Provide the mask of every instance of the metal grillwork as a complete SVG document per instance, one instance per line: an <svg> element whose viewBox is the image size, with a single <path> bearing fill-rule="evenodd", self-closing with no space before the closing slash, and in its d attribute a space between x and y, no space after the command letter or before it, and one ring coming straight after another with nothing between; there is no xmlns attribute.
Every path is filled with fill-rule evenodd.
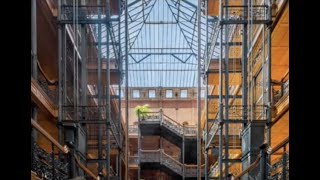
<svg viewBox="0 0 320 180"><path fill-rule="evenodd" d="M268 16L268 8L270 8L266 5L255 5L250 7L246 6L223 6L223 14L222 19L225 23L234 24L240 23L238 24L248 23L248 21L252 21L253 24L256 24L261 23L259 24L265 23L269 21Z"/></svg>
<svg viewBox="0 0 320 180"><path fill-rule="evenodd" d="M44 92L50 99L54 104L55 105L59 104L58 103L58 89L56 84L52 84L47 81L41 72L39 68L38 69L38 75L37 82L38 84Z"/></svg>
<svg viewBox="0 0 320 180"><path fill-rule="evenodd" d="M269 175L268 179L271 180L289 180L289 154L290 153L286 152L280 157L280 159L271 166L267 166L269 167Z"/></svg>
<svg viewBox="0 0 320 180"><path fill-rule="evenodd" d="M283 97L289 94L289 80L286 82L281 85L280 84L280 89L276 91L274 91L273 98L273 103L274 105L278 103L282 98Z"/></svg>
<svg viewBox="0 0 320 180"><path fill-rule="evenodd" d="M266 105L257 105L246 107L245 107L242 105L229 105L228 107L228 111L229 119L232 120L240 120L243 118L242 114L245 113L249 115L249 113L253 113L253 118L248 118L249 121L256 120L266 120L266 115L268 108ZM226 108L224 108L223 114L227 113L226 112Z"/></svg>
<svg viewBox="0 0 320 180"><path fill-rule="evenodd" d="M107 121L106 114L106 107L101 105L100 109L98 106L80 106L76 109L72 106L63 106L63 111L65 114L66 119L61 121L63 121L63 123L78 123L89 124L89 126L94 126L96 130L94 131L88 131L90 132L89 136L91 137L98 136L98 124L105 125L109 124L110 122L110 126L112 133L112 134L118 146L122 146L120 144L120 129L119 124L116 120L116 118L111 116L112 117L110 121ZM101 127L104 128L103 132L105 132L107 127L103 126ZM100 116L100 120L99 121L99 116ZM100 115L99 114L100 111Z"/></svg>
<svg viewBox="0 0 320 180"><path fill-rule="evenodd" d="M165 153L163 150L159 149L160 150L140 150L140 162L143 163L159 163L167 167L176 173L182 176L183 176L183 168L185 168L185 177L196 177L197 175L197 165L189 165L183 164L174 158ZM201 171L201 176L205 175L204 174L204 170L203 165ZM134 156L130 156L132 157L132 162L136 162Z"/></svg>
<svg viewBox="0 0 320 180"><path fill-rule="evenodd" d="M165 127L169 129L173 132L182 137L183 135L186 136L196 136L197 132L196 126L192 126L188 125L189 126L184 126L177 122L172 119L161 112L153 112L153 113L146 116L145 116L143 120L140 120L140 124L160 124Z"/></svg>
<svg viewBox="0 0 320 180"><path fill-rule="evenodd" d="M107 7L106 1L100 1L100 5L96 0L87 0L83 1L73 4L73 0L64 0L63 2L62 0L61 11L61 20L64 21L71 21L76 20L81 24L94 24L106 22L106 19L101 18L101 20L97 20L97 18L94 18L100 13L102 17L106 17L107 12L109 11L110 15L115 15L119 14L118 9L118 1L112 0L110 0L110 5L111 6ZM123 1L121 1L121 5L123 6Z"/></svg>
<svg viewBox="0 0 320 180"><path fill-rule="evenodd" d="M35 172L36 173L38 177L46 179L63 180L68 178L69 172L68 167L69 169L69 164L60 160L58 160L55 156L54 161L54 176L53 173L53 168L52 163L53 165L52 157L52 153L48 153L37 145L34 141L33 146L33 154L32 159L31 170Z"/></svg>
<svg viewBox="0 0 320 180"><path fill-rule="evenodd" d="M136 125L129 125L129 135L138 135L138 126Z"/></svg>
<svg viewBox="0 0 320 180"><path fill-rule="evenodd" d="M137 165L139 162L138 156L129 156L129 164L132 165Z"/></svg>

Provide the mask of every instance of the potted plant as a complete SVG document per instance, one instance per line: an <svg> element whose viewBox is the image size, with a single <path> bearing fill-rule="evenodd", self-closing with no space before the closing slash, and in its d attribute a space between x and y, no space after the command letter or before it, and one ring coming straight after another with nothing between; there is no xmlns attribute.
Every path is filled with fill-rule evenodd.
<svg viewBox="0 0 320 180"><path fill-rule="evenodd" d="M136 116L140 119L145 120L147 116L148 116L151 111L149 106L150 105L146 104L141 106L139 104L135 109Z"/></svg>

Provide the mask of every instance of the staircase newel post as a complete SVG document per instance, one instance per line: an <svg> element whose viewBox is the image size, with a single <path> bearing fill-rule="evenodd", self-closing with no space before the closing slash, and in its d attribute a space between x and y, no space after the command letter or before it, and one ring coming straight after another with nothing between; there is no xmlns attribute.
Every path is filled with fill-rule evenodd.
<svg viewBox="0 0 320 180"><path fill-rule="evenodd" d="M162 125L163 119L163 110L161 109L159 110L160 116L160 125Z"/></svg>

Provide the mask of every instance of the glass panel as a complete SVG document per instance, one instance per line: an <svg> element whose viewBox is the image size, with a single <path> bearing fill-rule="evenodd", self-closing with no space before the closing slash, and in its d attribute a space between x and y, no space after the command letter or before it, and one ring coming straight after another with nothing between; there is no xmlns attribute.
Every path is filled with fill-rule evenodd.
<svg viewBox="0 0 320 180"><path fill-rule="evenodd" d="M183 89L182 91L181 89L180 96L182 98L187 98L188 96L188 90L187 89Z"/></svg>
<svg viewBox="0 0 320 180"><path fill-rule="evenodd" d="M166 90L166 98L173 98L173 90Z"/></svg>
<svg viewBox="0 0 320 180"><path fill-rule="evenodd" d="M133 90L133 98L140 98L140 91L138 90Z"/></svg>
<svg viewBox="0 0 320 180"><path fill-rule="evenodd" d="M154 90L149 90L149 98L156 98L156 91Z"/></svg>

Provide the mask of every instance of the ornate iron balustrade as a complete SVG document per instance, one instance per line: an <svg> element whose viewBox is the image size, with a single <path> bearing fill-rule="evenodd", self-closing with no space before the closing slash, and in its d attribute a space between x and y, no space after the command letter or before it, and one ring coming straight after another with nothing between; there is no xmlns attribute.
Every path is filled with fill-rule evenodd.
<svg viewBox="0 0 320 180"><path fill-rule="evenodd" d="M251 7L245 6L223 6L223 10L222 8L223 13L222 20L233 20L252 21L265 21L269 20L268 12L269 8L267 5L255 5ZM229 9L228 10L228 11L225 10ZM249 13L249 17L248 15Z"/></svg>
<svg viewBox="0 0 320 180"><path fill-rule="evenodd" d="M183 126L182 126L178 123L172 120L171 120L167 117L163 117L162 120L162 125L168 128L169 129L170 129L174 132L180 136L183 134Z"/></svg>
<svg viewBox="0 0 320 180"><path fill-rule="evenodd" d="M138 126L134 125L129 125L129 135L138 135Z"/></svg>
<svg viewBox="0 0 320 180"><path fill-rule="evenodd" d="M206 145L208 148L209 144L210 146L211 140L218 131L219 124L217 120L215 120L215 121L211 127L210 126L208 137L208 142L207 140L208 144ZM203 137L206 137L206 134L204 134L205 136Z"/></svg>
<svg viewBox="0 0 320 180"><path fill-rule="evenodd" d="M271 180L289 180L289 155L286 151L278 161L271 166L269 166L269 175L268 179Z"/></svg>
<svg viewBox="0 0 320 180"><path fill-rule="evenodd" d="M266 115L268 107L265 105L257 105L245 107L242 105L229 105L228 110L229 119L232 120L239 120L243 119L242 113L246 113L248 117L248 120L258 120L256 119L262 120L266 120ZM253 112L254 112L253 117L253 119L251 119L250 113ZM227 113L226 112L226 110L224 107L223 109L223 114Z"/></svg>
<svg viewBox="0 0 320 180"><path fill-rule="evenodd" d="M143 162L160 162L160 149L158 150L140 150L140 161Z"/></svg>
<svg viewBox="0 0 320 180"><path fill-rule="evenodd" d="M46 81L45 77L44 77L38 67L38 72L37 83L50 99L57 107L58 103L58 88L55 84L51 84Z"/></svg>
<svg viewBox="0 0 320 180"><path fill-rule="evenodd" d="M196 136L197 134L197 128L194 126L184 126L184 135L187 136Z"/></svg>
<svg viewBox="0 0 320 180"><path fill-rule="evenodd" d="M282 84L280 89L279 91L275 91L273 94L273 103L274 105L278 103L283 97L289 94L289 79L288 81Z"/></svg>
<svg viewBox="0 0 320 180"><path fill-rule="evenodd" d="M162 151L161 152L162 156L161 160L161 164L162 164L169 168L178 174L181 175L183 174L183 164L171 157Z"/></svg>
<svg viewBox="0 0 320 180"><path fill-rule="evenodd" d="M197 175L197 165L189 165L183 164L174 158L170 156L161 150L157 150L140 150L140 162L150 163L151 162L155 163L159 163L167 167L176 173L182 176L183 176L183 170L185 167L185 177L196 177ZM134 162L138 163L138 157L136 156L131 156L129 160L130 163L130 160L133 164ZM204 175L204 167L202 165L201 173L203 177Z"/></svg>
<svg viewBox="0 0 320 180"><path fill-rule="evenodd" d="M31 170L35 172L37 176L41 178L48 179L63 180L68 178L68 174L69 164L61 161L56 158L52 161L53 154L52 153L48 153L42 149L35 143L33 143L33 149L32 153L33 153L32 159ZM53 173L53 167L54 169L54 176Z"/></svg>
<svg viewBox="0 0 320 180"><path fill-rule="evenodd" d="M83 123L88 123L91 121L93 122L89 124L98 124L96 123L103 124L103 123L107 124L106 111L106 107L104 106L79 106L75 108L74 106L64 106L63 109L64 116L69 118L71 120L65 120L63 121L77 122L81 123L83 120ZM118 122L116 122L114 117L111 117L110 123L110 127L117 144L120 144L120 131L119 127ZM100 115L100 121L102 122L97 122L99 121L99 117ZM92 137L95 134L91 134Z"/></svg>
<svg viewBox="0 0 320 180"><path fill-rule="evenodd" d="M219 169L218 162L217 162L212 166L210 168L209 173L210 177L218 177Z"/></svg>
<svg viewBox="0 0 320 180"><path fill-rule="evenodd" d="M132 165L137 165L139 162L138 156L129 156L129 164Z"/></svg>
<svg viewBox="0 0 320 180"><path fill-rule="evenodd" d="M153 113L146 116L141 120L140 121L141 124L159 124L159 123L163 126L169 129L175 133L179 136L184 136L182 135L189 136L196 136L197 134L197 130L196 126L184 126L165 115L161 112L153 112Z"/></svg>
<svg viewBox="0 0 320 180"><path fill-rule="evenodd" d="M185 177L197 177L197 165L186 165L184 166L185 168ZM204 177L204 173L205 169L204 170L204 165L205 164L201 165L201 177Z"/></svg>

